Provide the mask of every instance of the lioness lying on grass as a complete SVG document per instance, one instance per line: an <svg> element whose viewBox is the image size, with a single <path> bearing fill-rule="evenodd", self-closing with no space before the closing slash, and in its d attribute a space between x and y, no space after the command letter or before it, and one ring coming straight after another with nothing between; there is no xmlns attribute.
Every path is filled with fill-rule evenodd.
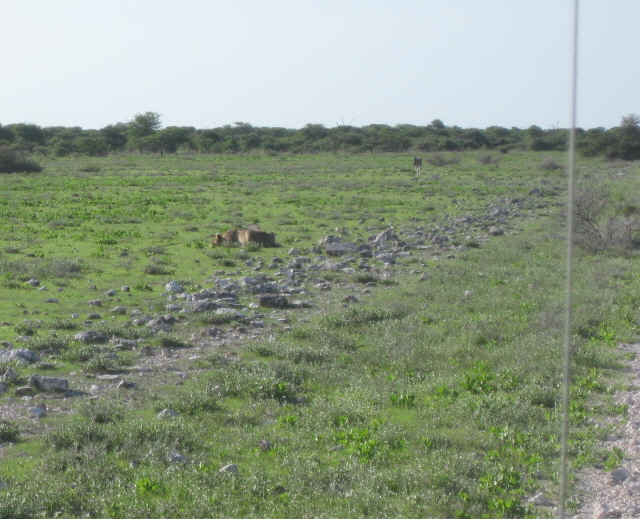
<svg viewBox="0 0 640 519"><path fill-rule="evenodd" d="M256 230L251 230L231 229L222 234L219 233L215 234L212 243L214 245L228 245L238 243L242 245L253 243L266 247L276 247L275 233Z"/></svg>

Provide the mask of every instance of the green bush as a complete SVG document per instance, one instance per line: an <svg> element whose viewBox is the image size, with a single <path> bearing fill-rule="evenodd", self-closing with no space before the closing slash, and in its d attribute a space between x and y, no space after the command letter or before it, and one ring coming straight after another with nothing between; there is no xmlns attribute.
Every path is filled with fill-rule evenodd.
<svg viewBox="0 0 640 519"><path fill-rule="evenodd" d="M44 169L38 163L21 155L10 147L4 146L0 146L0 173L27 173L40 172Z"/></svg>

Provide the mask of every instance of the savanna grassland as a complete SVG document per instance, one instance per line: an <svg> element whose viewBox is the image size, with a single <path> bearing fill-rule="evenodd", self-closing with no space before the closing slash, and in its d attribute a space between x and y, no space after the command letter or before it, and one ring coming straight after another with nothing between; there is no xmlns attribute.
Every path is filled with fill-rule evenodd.
<svg viewBox="0 0 640 519"><path fill-rule="evenodd" d="M522 152L493 155L471 152L427 159L418 179L406 154L220 155L122 156L44 159L42 173L0 175L0 340L37 352L40 361L2 364L6 391L0 395L0 518L65 517L125 518L178 517L332 517L483 518L551 516L551 507L533 507L526 500L539 492L557 504L566 262L565 222L567 182L563 154ZM573 369L570 451L572 470L594 465L615 468L623 455L601 442L613 432L609 416L624 416L625 409L615 405L611 393L627 384L618 343L637 340L640 311L640 270L635 253L588 253L578 249L575 264ZM638 165L592 159L579 163L579 183L608 185L614 200L626 200L638 187ZM317 241L330 234L359 245L392 227L401 245L385 244L398 257L394 264L357 255L327 257ZM210 234L253 225L277 233L278 249L211 247ZM229 312L190 312L184 295L226 287ZM245 277L276 286L289 299L305 302L285 308L259 307ZM33 374L68 379L69 392L15 396ZM165 331L150 329L141 317L167 317ZM80 341L75 334L93 329L110 341ZM28 418L33 403L46 403L47 415L38 419ZM165 285L174 280L184 287L184 294L167 293ZM172 409L176 416L158 419L159 411Z"/></svg>

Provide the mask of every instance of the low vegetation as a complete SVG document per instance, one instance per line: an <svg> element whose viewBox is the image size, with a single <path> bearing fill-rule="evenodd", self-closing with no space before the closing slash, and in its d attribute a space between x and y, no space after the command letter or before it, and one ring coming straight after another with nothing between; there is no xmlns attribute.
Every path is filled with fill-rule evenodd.
<svg viewBox="0 0 640 519"><path fill-rule="evenodd" d="M477 158L486 165L495 164L500 160L486 153L487 149L503 154L515 151L553 152L566 150L569 139L569 130L560 128L545 129L534 125L526 129L491 126L484 129L449 126L437 118L425 126L402 124L394 126L375 124L359 127L343 124L329 129L321 124L308 124L299 129L256 127L244 121L211 129L197 129L191 126L162 128L160 113L152 112L138 113L129 121L109 125L99 130L84 130L78 127L45 127L24 123L0 125L0 146L48 157L104 157L111 153L131 152L157 154L161 156L179 153L220 154L254 153L259 152L267 155L334 152L353 153L404 153L413 150L417 153L436 154L429 159L432 164L445 165L454 159L441 154L476 150L486 151ZM620 126L612 128L577 129L577 141L580 152L585 156L631 161L640 159L640 117L634 114L622 117ZM79 170L86 173L99 172L100 164L90 163L81 165Z"/></svg>
<svg viewBox="0 0 640 519"><path fill-rule="evenodd" d="M421 177L415 178L410 154L222 155L188 154L42 158L43 172L0 177L0 277L5 297L0 300L0 339L37 353L39 360L0 363L0 458L0 518L65 517L127 518L172 517L450 517L455 518L552 517L551 507L534 507L528 500L539 493L558 503L565 274L566 172L543 164L565 162L561 154L512 150L498 159L479 152L459 152L445 165L425 161ZM570 453L571 470L596 465L614 469L625 455L602 443L626 413L612 395L629 384L619 343L638 341L640 271L636 256L635 202L627 195L637 190L638 165L591 158L581 162L575 276ZM211 234L251 224L276 233L280 248L210 246ZM19 396L34 374L68 380L70 390ZM338 257L328 255L318 240L329 235L369 248ZM259 303L264 295L285 295L289 304L275 307ZM188 295L216 293L198 313ZM46 415L30 419L30 408L45 404ZM170 282L180 283L185 292L170 292ZM384 231L390 231L387 241L372 247ZM149 136L138 136L143 151Z"/></svg>

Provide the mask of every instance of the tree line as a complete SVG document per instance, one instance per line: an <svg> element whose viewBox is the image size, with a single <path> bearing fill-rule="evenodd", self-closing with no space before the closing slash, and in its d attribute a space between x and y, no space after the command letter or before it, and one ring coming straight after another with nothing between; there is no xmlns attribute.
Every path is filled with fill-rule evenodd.
<svg viewBox="0 0 640 519"><path fill-rule="evenodd" d="M569 139L569 130L559 128L543 129L537 125L526 128L491 126L484 129L447 126L438 118L426 126L373 124L361 127L342 124L329 128L321 124L309 124L299 129L275 127L255 127L245 121L210 129L198 129L188 126L170 126L162 128L160 113L152 112L136 114L131 121L112 124L98 130L85 130L79 127L41 127L35 124L24 123L0 125L0 147L8 147L18 152L27 152L56 157L79 156L103 156L113 153L135 152L142 153L244 153L260 151L271 154L281 153L348 152L430 152L478 150L494 150L505 153L511 150L558 151L566 150ZM577 148L586 156L603 156L611 159L640 160L640 116L632 114L622 118L620 126L612 128L577 129Z"/></svg>

